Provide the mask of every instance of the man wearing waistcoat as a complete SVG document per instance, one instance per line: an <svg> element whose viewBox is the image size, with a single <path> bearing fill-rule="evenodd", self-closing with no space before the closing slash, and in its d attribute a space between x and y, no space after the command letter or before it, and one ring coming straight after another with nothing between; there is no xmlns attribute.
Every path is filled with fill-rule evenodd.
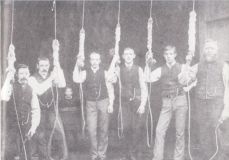
<svg viewBox="0 0 229 160"><path fill-rule="evenodd" d="M122 57L124 60L124 64L117 68L117 75L120 76L121 84L121 92L122 114L123 119L124 137L125 143L127 146L127 151L126 158L130 160L134 160L141 157L139 157L141 153L140 145L143 141L144 137L144 132L142 132L145 128L144 129L145 115L145 107L147 100L148 92L146 83L145 83L143 71L141 67L133 63L136 56L134 50L131 48L125 48Z"/></svg>
<svg viewBox="0 0 229 160"><path fill-rule="evenodd" d="M166 64L154 70L150 73L149 65L146 62L145 72L146 80L149 82L155 82L159 80L161 81L162 93L162 106L158 122L156 129L156 135L154 147L154 156L153 160L163 160L164 156L164 150L165 136L171 120L173 115L175 116L176 138L176 142L174 152L174 160L184 160L185 140L184 135L185 137L185 129L186 113L188 108L187 106L187 102L185 93L183 89L184 84L181 83L179 79L180 79L179 74L180 76L182 69L183 71L184 66L178 63L175 58L177 54L175 46L167 45L164 50L164 56ZM185 81L183 77L183 82Z"/></svg>
<svg viewBox="0 0 229 160"><path fill-rule="evenodd" d="M36 95L32 89L28 84L28 79L30 74L28 66L24 64L19 64L16 71L16 78L14 81L14 72L12 69L8 71L5 81L1 91L1 99L8 102L7 107L11 113L6 114L10 116L9 119L12 123L8 124L10 128L9 129L10 132L14 132L16 135L16 137L10 137L15 138L13 142L17 147L18 153L10 153L12 155L6 154L6 159L14 159L9 156L15 155L14 160L17 156L20 160L24 160L26 159L31 160L30 149L30 139L34 134L40 122L40 109L38 100ZM10 50L14 52L14 46L10 45ZM10 134L12 133L7 133Z"/></svg>
<svg viewBox="0 0 229 160"><path fill-rule="evenodd" d="M226 64L222 62L218 59L218 45L216 41L210 39L205 41L203 52L203 59L197 64L192 67L193 73L197 80L195 91L195 97L196 107L198 108L199 116L200 141L202 158L205 159L209 159L214 153L216 144L215 141L215 129L218 123L221 123L228 118L228 101L227 97L228 93L228 87L226 90L225 86L228 86L228 74L229 70L227 68ZM220 149L219 157L215 159L220 159L222 158L224 159Z"/></svg>
<svg viewBox="0 0 229 160"><path fill-rule="evenodd" d="M108 72L101 67L100 68L101 59L100 54L93 51L90 55L90 68L85 70L81 70L82 65L84 60L79 56L77 59L73 74L73 81L76 83L83 83L84 96L86 100L86 119L88 130L91 147L91 156L90 154L92 160L104 160L106 157L106 153L108 145L108 133L109 117L109 113L112 113L113 111L114 91L113 86L108 77Z"/></svg>
<svg viewBox="0 0 229 160"><path fill-rule="evenodd" d="M38 96L39 101L41 110L41 122L38 128L38 130L33 140L34 144L33 148L35 153L39 152L38 153L39 160L49 160L52 156L50 152L48 152L52 150L53 145L49 146L50 139L52 132L55 140L59 142L58 145L62 150L62 159L67 159L67 147L62 124L59 114L56 109L57 109L58 88L62 88L66 86L64 74L59 62L59 44L58 40L53 40L52 49L53 47L53 71L50 70L50 60L46 57L39 57L38 59L37 66L38 72L34 74L34 75L30 77L29 82L32 87ZM56 124L54 124L55 122L56 120Z"/></svg>

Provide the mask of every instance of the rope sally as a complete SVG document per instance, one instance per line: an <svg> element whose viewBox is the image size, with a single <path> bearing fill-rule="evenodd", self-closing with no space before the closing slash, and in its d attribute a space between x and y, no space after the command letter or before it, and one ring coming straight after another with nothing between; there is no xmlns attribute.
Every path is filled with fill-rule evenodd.
<svg viewBox="0 0 229 160"><path fill-rule="evenodd" d="M192 10L189 15L189 21L188 38L188 55L191 55L189 56L193 57L195 53L196 39L196 19L195 4L195 0L193 0L192 4L193 2ZM191 152L191 109L190 96L190 92L188 89L187 93L188 109L188 152L190 160L194 160L193 159ZM186 65L190 65L190 62L186 62ZM188 85L189 84L185 85L188 86Z"/></svg>
<svg viewBox="0 0 229 160"><path fill-rule="evenodd" d="M79 57L83 59L84 61L85 57L85 36L84 23L85 7L85 0L83 0L83 4L82 17L82 22L81 26L82 25L79 35L79 51L77 56L79 59ZM86 124L85 120L84 107L84 96L82 82L81 82L79 87L80 99L81 105L81 109L82 125L82 134L84 138L85 135L85 128Z"/></svg>
<svg viewBox="0 0 229 160"><path fill-rule="evenodd" d="M149 83L149 93L147 98L148 106L148 111L146 117L147 115L146 120L146 126L147 138L146 136L147 140L147 145L149 148L152 144L153 138L153 117L151 107L151 98L150 100L151 92L151 83ZM151 0L150 5L150 16L148 20L147 29L148 32L147 37L147 45L148 53L150 57L153 57L152 46L152 35L153 27L152 10L152 0Z"/></svg>
<svg viewBox="0 0 229 160"><path fill-rule="evenodd" d="M118 136L120 140L123 136L123 123L122 106L122 98L121 100L122 94L122 87L120 73L118 76L119 93L119 101L118 118ZM121 33L120 18L120 14L121 4L120 0L119 0L118 5L118 10L117 23L115 33L115 55L113 55L119 57L120 60L119 51L119 44L121 37ZM114 69L116 64L112 64L114 65L113 68L114 66L113 70Z"/></svg>

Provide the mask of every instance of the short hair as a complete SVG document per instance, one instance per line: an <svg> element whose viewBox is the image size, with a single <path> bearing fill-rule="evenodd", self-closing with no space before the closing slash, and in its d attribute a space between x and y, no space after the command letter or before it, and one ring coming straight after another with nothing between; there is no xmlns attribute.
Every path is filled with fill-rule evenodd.
<svg viewBox="0 0 229 160"><path fill-rule="evenodd" d="M173 45L167 45L166 47L165 45L164 52L164 53L169 50L173 50L175 54L177 54L176 47Z"/></svg>
<svg viewBox="0 0 229 160"><path fill-rule="evenodd" d="M101 59L101 57L100 53L96 52L91 52L89 56L91 58L92 55L98 55Z"/></svg>
<svg viewBox="0 0 229 160"><path fill-rule="evenodd" d="M16 72L20 71L18 70L24 68L29 70L29 66L25 64L18 64L16 68Z"/></svg>
<svg viewBox="0 0 229 160"><path fill-rule="evenodd" d="M50 59L49 58L44 56L40 56L39 58L38 56L37 63L38 65L40 61L50 61Z"/></svg>
<svg viewBox="0 0 229 160"><path fill-rule="evenodd" d="M135 52L133 48L127 47L124 49L123 55L125 52L125 51L129 51L133 53L134 55L135 53Z"/></svg>

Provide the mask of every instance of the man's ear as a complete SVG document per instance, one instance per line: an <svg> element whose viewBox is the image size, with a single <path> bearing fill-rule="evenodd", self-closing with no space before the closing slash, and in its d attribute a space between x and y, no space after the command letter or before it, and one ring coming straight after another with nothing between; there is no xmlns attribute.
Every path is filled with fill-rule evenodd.
<svg viewBox="0 0 229 160"><path fill-rule="evenodd" d="M136 54L134 52L133 56L134 60L136 58Z"/></svg>

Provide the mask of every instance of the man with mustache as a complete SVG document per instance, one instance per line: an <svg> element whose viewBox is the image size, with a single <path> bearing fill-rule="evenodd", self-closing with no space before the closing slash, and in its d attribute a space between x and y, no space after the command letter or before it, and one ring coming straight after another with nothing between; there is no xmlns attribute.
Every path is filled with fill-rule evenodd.
<svg viewBox="0 0 229 160"><path fill-rule="evenodd" d="M155 82L160 80L161 84L162 92L162 106L159 118L156 129L156 135L154 147L154 156L153 160L163 160L164 156L164 150L165 136L171 120L173 115L175 116L176 120L175 119L176 133L176 142L174 152L174 160L184 160L185 142L185 128L186 114L188 109L186 96L183 88L189 80L188 78L182 77L185 66L178 63L175 58L177 57L176 47L171 45L167 45L164 50L164 56L166 64L150 72L150 68L149 64L150 62L150 57L146 57L146 63L145 72L146 80L149 82ZM155 61L153 59L153 64Z"/></svg>
<svg viewBox="0 0 229 160"><path fill-rule="evenodd" d="M40 160L49 160L51 156L49 151L51 150L50 142L50 138L52 134L53 134L56 141L62 141L59 144L63 152L62 160L67 158L67 148L62 123L59 114L56 109L57 109L58 88L64 88L66 85L64 74L59 62L59 44L58 40L53 40L52 46L53 50L53 69L54 70L50 71L51 66L50 65L50 60L46 57L38 57L37 68L38 72L31 77L29 82L32 87L38 96L39 101L41 110L41 122L38 129L37 133L34 138L34 145L38 150L39 156L38 154Z"/></svg>
<svg viewBox="0 0 229 160"><path fill-rule="evenodd" d="M91 160L104 160L106 157L106 153L108 145L108 133L109 117L109 113L112 113L113 111L114 91L113 86L109 80L109 76L107 71L100 67L101 59L100 54L93 51L90 55L90 68L85 70L81 70L84 64L84 59L81 57L77 57L77 61L74 69L73 76L73 81L76 83L83 83L84 94L86 99L86 113L87 117L86 118L91 146Z"/></svg>
<svg viewBox="0 0 229 160"><path fill-rule="evenodd" d="M3 101L10 101L7 105L10 113L6 115L10 115L9 121L13 123L9 123L9 134L16 134L16 136L11 138L17 138L11 142L16 143L17 147L18 153L10 154L14 155L22 160L26 159L31 160L30 149L30 139L34 134L40 122L40 108L38 100L36 95L31 87L28 83L28 79L30 74L28 66L24 64L19 64L16 71L16 80L14 80L14 68L8 68L8 72L3 86L1 92L1 97ZM15 55L14 50L14 46L10 44L9 53ZM12 155L6 155L6 158L13 159L9 157ZM7 59L10 61L12 60Z"/></svg>

